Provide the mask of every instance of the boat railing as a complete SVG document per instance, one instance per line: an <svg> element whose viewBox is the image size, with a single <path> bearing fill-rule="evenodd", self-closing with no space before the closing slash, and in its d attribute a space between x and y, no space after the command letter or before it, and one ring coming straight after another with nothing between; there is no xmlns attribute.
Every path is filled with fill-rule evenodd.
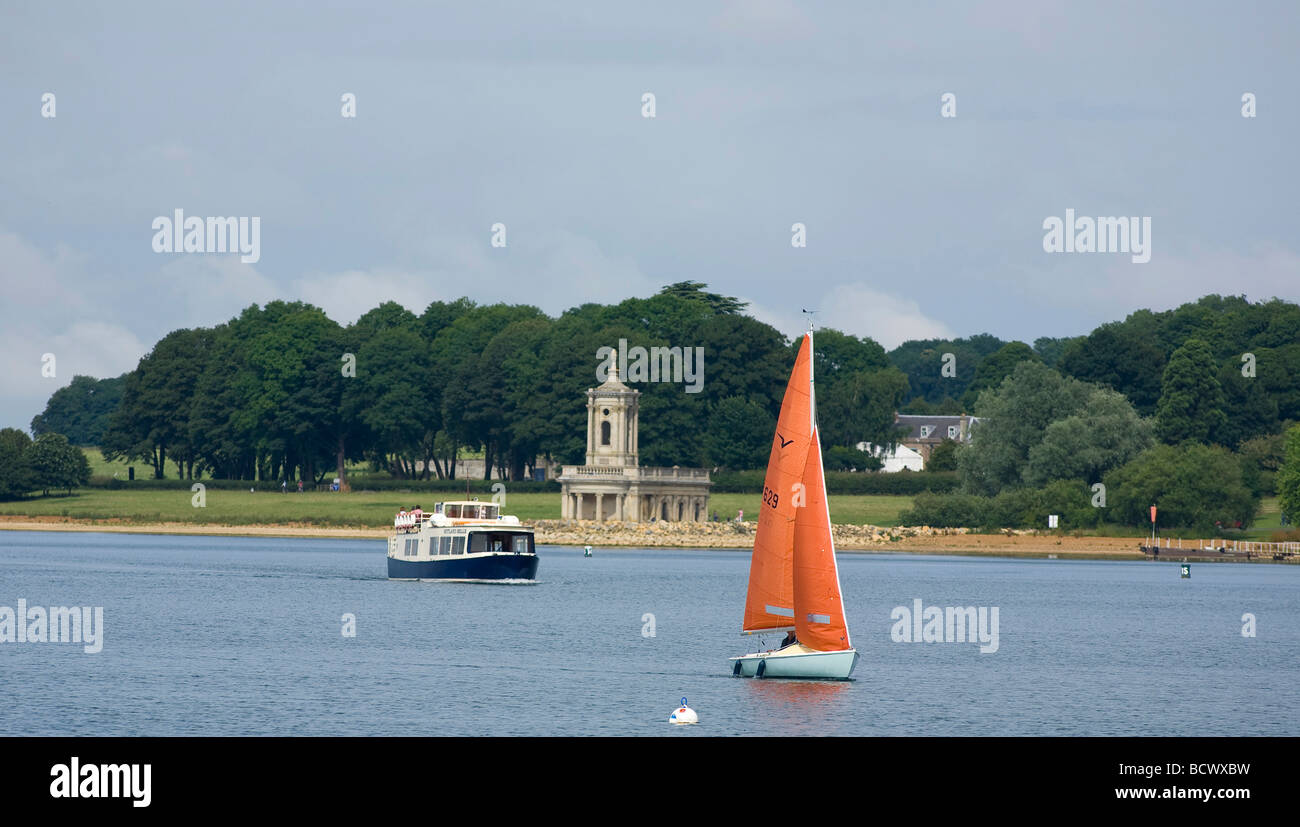
<svg viewBox="0 0 1300 827"><path fill-rule="evenodd" d="M433 518L433 514L425 512L417 515L408 514L406 515L399 515L394 522L394 528L399 533L418 533L422 526Z"/></svg>

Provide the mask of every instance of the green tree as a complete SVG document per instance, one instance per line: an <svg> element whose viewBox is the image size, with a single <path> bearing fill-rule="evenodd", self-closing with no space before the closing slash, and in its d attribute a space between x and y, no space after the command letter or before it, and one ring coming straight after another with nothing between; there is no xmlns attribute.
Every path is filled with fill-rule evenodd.
<svg viewBox="0 0 1300 827"><path fill-rule="evenodd" d="M404 478L414 478L417 472L416 462L420 441L426 431L423 413L430 400L430 389L433 377L428 349L423 339L409 327L394 327L379 331L362 346L358 355L358 385L367 402L360 417L374 438L374 446L383 458L384 466Z"/></svg>
<svg viewBox="0 0 1300 827"><path fill-rule="evenodd" d="M939 403L947 397L960 399L974 378L977 367L986 357L1003 347L1006 342L985 332L968 338L948 339L910 340L889 352L888 357L892 364L907 375L909 384L908 401L921 398L931 403ZM950 365L953 369L953 375L944 369ZM950 353L952 360L946 358Z"/></svg>
<svg viewBox="0 0 1300 827"><path fill-rule="evenodd" d="M69 385L54 392L49 399L43 412L34 417L31 424L32 432L38 436L47 432L63 433L75 445L100 446L110 417L121 401L125 376L102 380L80 375L74 377Z"/></svg>
<svg viewBox="0 0 1300 827"><path fill-rule="evenodd" d="M732 396L724 399L714 408L709 420L705 440L708 461L712 465L734 470L756 469L765 468L769 458L776 420L765 408L752 400Z"/></svg>
<svg viewBox="0 0 1300 827"><path fill-rule="evenodd" d="M736 298L705 292L707 284L693 281L684 281L665 286L659 293L663 295L704 302L717 314L740 314L748 304Z"/></svg>
<svg viewBox="0 0 1300 827"><path fill-rule="evenodd" d="M1158 342L1159 320L1148 310L1132 314L1125 322L1104 325L1067 345L1059 360L1058 368L1063 374L1084 381L1104 385L1123 393L1143 417L1153 415L1161 390L1161 377L1167 355Z"/></svg>
<svg viewBox="0 0 1300 827"><path fill-rule="evenodd" d="M1157 436L1165 443L1176 444L1188 441L1206 443L1227 424L1227 418L1223 411L1224 397L1216 375L1217 369L1208 345L1200 339L1189 339L1173 353L1165 370L1162 381L1162 391L1156 410L1155 428Z"/></svg>
<svg viewBox="0 0 1300 827"><path fill-rule="evenodd" d="M925 470L934 471L954 471L958 469L957 457L958 451L958 445L955 441L945 438L942 442L932 448L929 458L925 466Z"/></svg>
<svg viewBox="0 0 1300 827"><path fill-rule="evenodd" d="M1243 480L1241 459L1222 447L1188 442L1178 445L1156 444L1126 464L1108 473L1104 479L1108 495L1107 510L1110 518L1122 524L1137 527L1149 525L1149 506L1157 506L1159 525L1200 529L1206 531L1250 525L1258 505L1258 499Z"/></svg>
<svg viewBox="0 0 1300 827"><path fill-rule="evenodd" d="M1127 462L1153 443L1151 422L1139 416L1124 396L1110 389L1094 386L1078 411L1048 424L1039 443L1030 448L1023 476L1026 484L1041 486L1055 480L1081 479L1089 485L1100 481L1106 472Z"/></svg>
<svg viewBox="0 0 1300 827"><path fill-rule="evenodd" d="M833 446L823 450L823 460L825 471L878 471L883 465L882 460L865 451L859 450L855 447L841 446Z"/></svg>
<svg viewBox="0 0 1300 827"><path fill-rule="evenodd" d="M490 362L482 357L496 336L514 322L546 318L541 311L532 306L497 304L467 310L439 332L431 345L433 385L441 410L443 426L457 445L484 447L486 480L504 459L502 401L500 397L505 388L498 355L494 354Z"/></svg>
<svg viewBox="0 0 1300 827"><path fill-rule="evenodd" d="M1018 364L1011 375L996 388L985 391L979 397L976 410L981 420L972 433L972 443L957 456L963 487L967 492L992 496L1004 487L1020 485L1032 450L1041 443L1049 424L1081 412L1095 386L1062 376L1039 362L1025 361Z"/></svg>
<svg viewBox="0 0 1300 827"><path fill-rule="evenodd" d="M1062 337L1058 338L1046 337L1041 337L1034 340L1033 350L1044 363L1050 367L1056 368L1067 347L1074 342L1084 337Z"/></svg>
<svg viewBox="0 0 1300 827"><path fill-rule="evenodd" d="M815 378L816 394L816 416L823 441L826 446L851 448L864 441L887 448L892 447L899 439L899 430L894 424L894 415L907 392L908 380L902 372L891 366L875 370L859 370L847 375L836 376L832 382L824 382L819 374Z"/></svg>
<svg viewBox="0 0 1300 827"><path fill-rule="evenodd" d="M25 463L30 470L32 486L47 495L51 489L64 488L70 493L72 488L89 483L90 465L83 451L70 443L62 434L45 433L32 442L24 454Z"/></svg>
<svg viewBox="0 0 1300 827"><path fill-rule="evenodd" d="M1218 380L1223 393L1225 419L1220 427L1210 435L1210 440L1234 449L1253 437L1274 432L1278 429L1278 402L1259 378L1242 374L1240 363L1226 362L1219 369Z"/></svg>
<svg viewBox="0 0 1300 827"><path fill-rule="evenodd" d="M979 362L972 380L961 399L961 405L964 410L973 410L979 393L984 390L997 387L1008 376L1013 372L1017 364L1024 361L1042 361L1036 352L1025 343L1013 340Z"/></svg>
<svg viewBox="0 0 1300 827"><path fill-rule="evenodd" d="M102 449L106 459L136 459L149 462L153 466L155 478L163 478L168 457L176 463L180 479L192 478L196 454L191 435L190 417L195 391L209 354L211 331L203 329L179 329L161 338L125 380L121 404L110 418L104 434Z"/></svg>
<svg viewBox="0 0 1300 827"><path fill-rule="evenodd" d="M1285 445L1283 462L1276 479L1276 488L1281 512L1288 517L1289 522L1294 525L1300 521L1300 424L1290 428L1285 434Z"/></svg>
<svg viewBox="0 0 1300 827"><path fill-rule="evenodd" d="M33 441L25 432L12 428L0 429L0 499L11 499L23 496L35 487L28 461L27 453Z"/></svg>

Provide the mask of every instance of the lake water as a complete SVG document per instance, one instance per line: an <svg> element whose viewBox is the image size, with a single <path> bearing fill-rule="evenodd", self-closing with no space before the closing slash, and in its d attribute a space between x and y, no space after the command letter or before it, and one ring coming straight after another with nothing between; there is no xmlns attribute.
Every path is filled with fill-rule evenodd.
<svg viewBox="0 0 1300 827"><path fill-rule="evenodd" d="M1032 560L841 553L840 571L853 641L863 655L850 683L749 680L730 677L726 658L755 649L739 632L750 555L741 551L598 550L592 559L571 548L540 547L539 583L529 585L389 582L382 541L224 538L2 531L0 535L0 606L103 606L103 651L91 655L72 643L0 643L0 735L734 735L1300 735L1300 566L1192 563L1191 579L1180 579L1177 563ZM999 607L999 650L983 655L977 643L902 643L891 640L891 611L920 597L926 606ZM666 720L683 694L701 718L698 727L673 727ZM342 635L345 613L356 615L356 637ZM1241 635L1246 612L1256 617L1256 637Z"/></svg>

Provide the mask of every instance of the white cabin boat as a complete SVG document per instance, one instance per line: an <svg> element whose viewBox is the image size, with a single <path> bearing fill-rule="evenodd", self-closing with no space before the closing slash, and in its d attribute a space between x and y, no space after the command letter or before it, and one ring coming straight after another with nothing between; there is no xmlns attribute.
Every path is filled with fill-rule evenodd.
<svg viewBox="0 0 1300 827"><path fill-rule="evenodd" d="M470 500L437 503L432 512L399 515L388 541L387 561L389 579L489 581L535 579L539 563L536 553L533 529L520 523L516 516L500 515L500 505Z"/></svg>

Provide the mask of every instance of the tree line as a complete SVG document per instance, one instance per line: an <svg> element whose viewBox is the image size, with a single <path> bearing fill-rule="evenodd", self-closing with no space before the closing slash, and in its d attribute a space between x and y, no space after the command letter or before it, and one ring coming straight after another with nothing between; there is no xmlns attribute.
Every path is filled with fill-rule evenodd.
<svg viewBox="0 0 1300 827"><path fill-rule="evenodd" d="M344 327L308 303L276 301L248 308L222 326L175 330L159 340L133 371L118 379L97 382L81 377L54 394L33 431L63 430L98 443L106 458L143 462L161 479L170 463L179 478L322 480L343 475L346 462L366 461L403 479L456 478L459 457L468 449L484 453L486 476L524 480L537 460L583 463L586 426L585 389L595 385L601 346L703 347L705 376L698 394L672 382L640 383L640 454L645 465L751 468L764 465L795 345L775 329L742 313L743 302L706 291L702 283L682 281L647 299L630 299L615 305L584 304L553 318L532 306L433 301L418 316L393 301L382 304ZM894 438L893 414L907 392L907 380L875 342L827 329L818 333L819 418L829 446L841 463L868 466L873 459L849 447L862 440L889 443Z"/></svg>
<svg viewBox="0 0 1300 827"><path fill-rule="evenodd" d="M113 379L78 378L55 394L32 424L33 434L66 433L77 444L99 444L107 457L146 462L160 478L170 462L182 478L322 480L342 473L346 461L365 461L400 478L455 478L464 451L483 452L486 476L523 479L536 458L581 464L585 450L585 389L596 384L597 353L603 346L704 347L706 376L699 394L671 382L642 383L640 449L645 464L751 469L765 466L779 403L798 342L745 314L743 302L682 281L648 298L578 306L553 319L532 306L433 301L418 315L388 301L343 327L307 303L256 304L221 326L172 331L131 372ZM875 341L825 329L817 333L818 414L829 468L873 469L879 463L852 447L861 440L889 446L898 440L893 413L975 413L984 418L970 446L943 445L931 456L931 469L958 468L963 496L993 499L1005 491L1089 490L1099 483L1148 478L1119 470L1140 459L1150 467L1217 467L1225 454L1242 473L1216 474L1225 486L1237 479L1251 495L1248 507L1237 490L1215 489L1223 508L1195 507L1191 521L1241 523L1283 466L1283 431L1300 416L1300 306L1276 299L1264 302L1212 295L1165 312L1141 310L1082 336L1038 339L1031 345L983 334L960 339L909 341L888 353ZM1138 512L1138 506L1098 512L1090 506L1074 515L1081 521ZM1193 445L1217 452L1213 463Z"/></svg>
<svg viewBox="0 0 1300 827"><path fill-rule="evenodd" d="M890 362L908 375L909 387L904 413L973 413L979 392L996 386L1022 360L1038 361L1068 377L1104 386L1123 394L1142 417L1157 416L1161 398L1166 396L1165 427L1174 426L1174 420L1195 420L1193 437L1235 449L1252 438L1279 433L1286 422L1300 420L1300 306L1278 299L1254 303L1241 296L1210 295L1167 311L1138 310L1123 320L1104 324L1084 336L1036 339L1034 343L1006 342L985 333L967 338L909 341L889 353ZM1172 362L1177 375L1189 378L1180 400L1166 383L1165 375ZM944 354L952 354L953 371L942 372Z"/></svg>
<svg viewBox="0 0 1300 827"><path fill-rule="evenodd" d="M1167 361L1152 416L1145 416L1122 394L1108 386L1067 376L1035 359L1023 359L997 387L980 392L975 411L980 418L969 445L954 446L960 491L918 496L910 510L901 514L902 521L940 526L999 527L1045 527L1048 514L1059 514L1062 529L1093 528L1108 523L1132 527L1149 525L1149 508L1156 505L1159 525L1214 531L1241 529L1253 522L1261 498L1284 488L1277 472L1286 468L1284 430L1295 423L1282 421L1275 432L1243 440L1234 450L1215 439L1224 433L1227 418L1211 352L1204 340L1190 338L1177 348ZM1284 492L1284 508L1291 505Z"/></svg>

